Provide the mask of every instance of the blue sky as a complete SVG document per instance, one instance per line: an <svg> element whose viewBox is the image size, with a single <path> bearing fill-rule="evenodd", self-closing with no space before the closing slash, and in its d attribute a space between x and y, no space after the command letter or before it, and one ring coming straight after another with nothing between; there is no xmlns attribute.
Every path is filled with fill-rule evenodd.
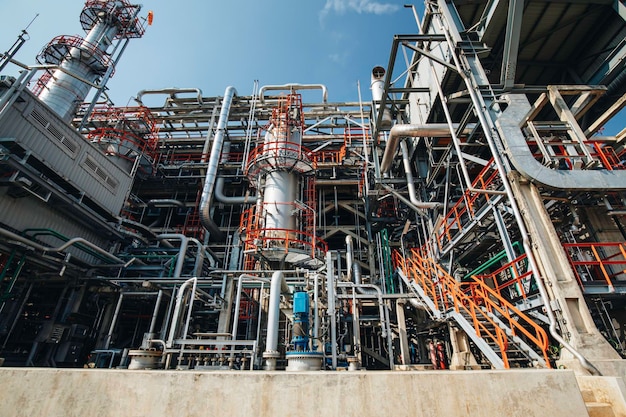
<svg viewBox="0 0 626 417"><path fill-rule="evenodd" d="M241 95L251 95L254 80L259 80L260 86L291 83L326 84L330 101L358 101L357 81L360 81L363 100L369 100L370 70L377 65L387 66L393 34L416 33L416 24L411 10L403 7L404 2L378 2L370 0L327 0L305 1L281 0L246 1L242 0L219 1L211 0L144 0L141 15L145 17L149 10L154 11L154 21L142 39L131 40L113 78L109 82L110 94L116 105L135 104L130 100L139 90L171 87L200 88L205 96L223 95L225 88L233 84ZM28 30L31 38L15 58L27 64L35 64L35 57L44 45L57 35L85 35L79 23L79 16L84 4L84 0L65 0L58 2L39 0L9 1L4 0L1 14L12 18L0 25L0 49L6 52L23 28L39 13L38 17Z"/></svg>
<svg viewBox="0 0 626 417"><path fill-rule="evenodd" d="M293 83L326 85L330 102L358 100L357 81L364 101L370 100L370 71L376 65L387 66L393 34L417 33L412 9L404 8L405 1L376 0L313 0L305 1L283 0L144 0L141 16L145 17L150 9L154 14L154 24L148 27L143 38L131 40L114 76L108 83L109 95L117 106L134 105L133 98L139 90L175 87L201 89L205 96L222 96L225 88L232 84L241 95L251 95L254 81L258 79L260 86ZM30 38L15 58L26 64L36 64L35 55L56 35L85 35L78 20L85 0L22 0L16 1L0 0L4 19L0 29L0 50L7 51L22 30L35 16L40 14L28 30ZM622 111L621 116L613 120L606 133L614 134L626 125L626 111ZM161 105L163 98L159 96L146 104ZM421 13L423 1L415 0L415 5ZM11 65L4 74L18 71Z"/></svg>

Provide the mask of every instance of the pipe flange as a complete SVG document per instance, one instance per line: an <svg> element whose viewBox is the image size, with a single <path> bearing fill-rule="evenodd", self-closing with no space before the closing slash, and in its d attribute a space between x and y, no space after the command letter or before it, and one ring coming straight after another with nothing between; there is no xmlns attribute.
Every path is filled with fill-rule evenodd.
<svg viewBox="0 0 626 417"><path fill-rule="evenodd" d="M280 358L280 352L276 351L265 351L264 353L263 351L262 357L265 359L275 359Z"/></svg>

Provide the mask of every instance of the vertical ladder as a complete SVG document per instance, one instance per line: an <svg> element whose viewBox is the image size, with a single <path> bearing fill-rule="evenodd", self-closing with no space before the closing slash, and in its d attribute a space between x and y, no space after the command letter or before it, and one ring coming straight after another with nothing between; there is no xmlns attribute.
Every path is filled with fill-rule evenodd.
<svg viewBox="0 0 626 417"><path fill-rule="evenodd" d="M393 267L392 256L388 238L388 233L386 229L382 229L379 233L381 238L381 245L383 265L386 289L388 293L396 293L395 283L393 279Z"/></svg>

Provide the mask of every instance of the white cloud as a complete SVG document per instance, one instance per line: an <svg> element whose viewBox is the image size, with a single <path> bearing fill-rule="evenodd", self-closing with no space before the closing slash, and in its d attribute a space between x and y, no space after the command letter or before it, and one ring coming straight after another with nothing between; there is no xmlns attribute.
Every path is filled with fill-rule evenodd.
<svg viewBox="0 0 626 417"><path fill-rule="evenodd" d="M327 0L325 5L320 14L322 17L329 14L331 12L335 12L341 14L351 11L361 14L363 13L382 14L394 12L399 9L399 5L368 0Z"/></svg>
<svg viewBox="0 0 626 417"><path fill-rule="evenodd" d="M339 53L332 53L328 55L329 62L336 64L340 66L345 66L349 61L350 54L346 51Z"/></svg>

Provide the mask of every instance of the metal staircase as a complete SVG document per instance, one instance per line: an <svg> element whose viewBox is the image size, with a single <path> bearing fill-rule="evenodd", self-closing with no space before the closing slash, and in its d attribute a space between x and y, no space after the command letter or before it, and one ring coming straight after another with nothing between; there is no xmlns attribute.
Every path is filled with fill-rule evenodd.
<svg viewBox="0 0 626 417"><path fill-rule="evenodd" d="M548 355L548 337L545 331L530 318L482 281L474 276L468 282L458 282L420 249L410 249L404 257L396 250L393 255L398 274L408 287L414 290L431 311L434 317L443 320L453 320L462 328L492 367L500 370L514 367L551 367Z"/></svg>

